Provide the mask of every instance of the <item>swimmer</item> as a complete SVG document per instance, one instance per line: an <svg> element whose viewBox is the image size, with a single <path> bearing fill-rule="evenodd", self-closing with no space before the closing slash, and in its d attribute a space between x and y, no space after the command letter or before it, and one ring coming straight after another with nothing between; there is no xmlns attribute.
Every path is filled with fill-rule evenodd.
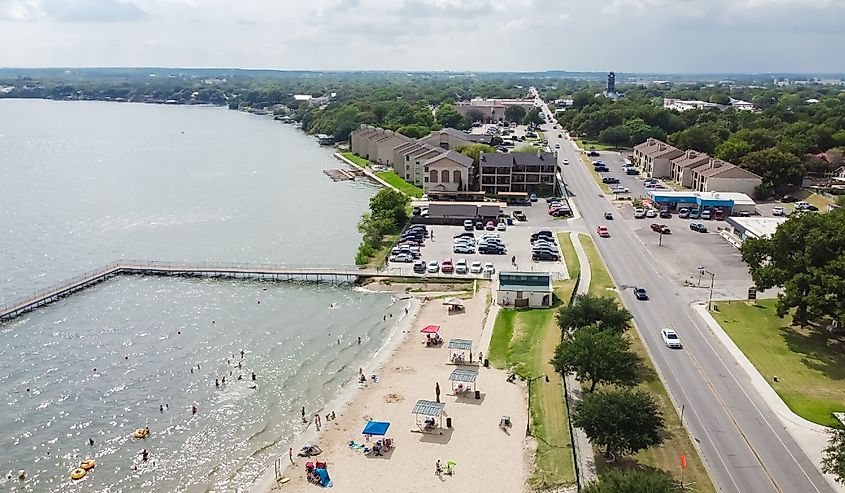
<svg viewBox="0 0 845 493"><path fill-rule="evenodd" d="M93 446L94 445L94 441L93 438L89 438L89 446Z"/></svg>
<svg viewBox="0 0 845 493"><path fill-rule="evenodd" d="M194 373L194 369L192 367L190 370L191 375L192 374Z"/></svg>
<svg viewBox="0 0 845 493"><path fill-rule="evenodd" d="M244 350L241 350L240 352L241 358L244 358L245 353Z"/></svg>
<svg viewBox="0 0 845 493"><path fill-rule="evenodd" d="M252 381L256 381L256 376L255 372L251 372L251 377Z"/></svg>
<svg viewBox="0 0 845 493"><path fill-rule="evenodd" d="M222 379L222 383L225 384L225 376L223 376Z"/></svg>
<svg viewBox="0 0 845 493"><path fill-rule="evenodd" d="M160 413L163 413L164 411L164 406L162 405L160 405Z"/></svg>
<svg viewBox="0 0 845 493"><path fill-rule="evenodd" d="M334 411L332 411L331 414L331 419L334 420L336 419L336 416Z"/></svg>
<svg viewBox="0 0 845 493"><path fill-rule="evenodd" d="M357 339L359 346L361 343L361 338L359 335Z"/></svg>
<svg viewBox="0 0 845 493"><path fill-rule="evenodd" d="M197 412L197 407L194 405L192 405L192 415L195 415Z"/></svg>
<svg viewBox="0 0 845 493"><path fill-rule="evenodd" d="M146 449L143 449L142 454L142 460L143 462L147 462L149 453L148 452Z"/></svg>
<svg viewBox="0 0 845 493"><path fill-rule="evenodd" d="M240 373L237 377L237 380L242 380L242 376Z"/></svg>
<svg viewBox="0 0 845 493"><path fill-rule="evenodd" d="M220 385L219 379L215 379L215 385L218 389Z"/></svg>

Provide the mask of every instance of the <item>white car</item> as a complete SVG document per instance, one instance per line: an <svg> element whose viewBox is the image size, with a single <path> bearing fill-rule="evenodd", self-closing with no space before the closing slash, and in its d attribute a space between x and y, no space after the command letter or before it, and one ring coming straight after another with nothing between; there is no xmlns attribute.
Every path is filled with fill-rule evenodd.
<svg viewBox="0 0 845 493"><path fill-rule="evenodd" d="M663 340L667 347L672 348L681 348L680 340L678 336L674 330L670 329L662 329L661 334Z"/></svg>
<svg viewBox="0 0 845 493"><path fill-rule="evenodd" d="M400 253L395 255L391 255L388 260L389 262L404 263L410 263L414 261L414 259L412 255L408 253Z"/></svg>
<svg viewBox="0 0 845 493"><path fill-rule="evenodd" d="M458 259L456 263L455 262L454 270L456 274L466 274L468 271L467 261L464 259Z"/></svg>
<svg viewBox="0 0 845 493"><path fill-rule="evenodd" d="M470 273L481 273L483 270L482 262L478 261L474 261L470 266L469 271L470 269Z"/></svg>
<svg viewBox="0 0 845 493"><path fill-rule="evenodd" d="M430 273L435 273L439 272L439 263L436 261L430 261L428 265L427 271Z"/></svg>
<svg viewBox="0 0 845 493"><path fill-rule="evenodd" d="M655 218L657 215L656 211L653 209L648 209L645 214L645 217L650 218Z"/></svg>
<svg viewBox="0 0 845 493"><path fill-rule="evenodd" d="M480 234L479 240L481 240L490 238L494 238L499 239L500 237L499 233L493 232L487 232L481 235Z"/></svg>
<svg viewBox="0 0 845 493"><path fill-rule="evenodd" d="M506 229L506 224L503 222L499 222L496 228L499 231L505 231Z"/></svg>
<svg viewBox="0 0 845 493"><path fill-rule="evenodd" d="M775 216L782 216L786 213L785 212L784 208L780 206L777 206L772 209L772 215Z"/></svg>
<svg viewBox="0 0 845 493"><path fill-rule="evenodd" d="M617 194L622 193L629 193L629 189L627 187L621 186L617 186L612 188L612 192Z"/></svg>
<svg viewBox="0 0 845 493"><path fill-rule="evenodd" d="M637 208L634 212L634 218L639 219L641 219L645 217L646 213L645 209L641 208Z"/></svg>
<svg viewBox="0 0 845 493"><path fill-rule="evenodd" d="M427 194L423 194L421 198L419 199L422 201L429 201L429 196Z"/></svg>
<svg viewBox="0 0 845 493"><path fill-rule="evenodd" d="M484 264L483 272L487 275L491 275L491 276L495 273L495 269L494 265L490 262L488 262Z"/></svg>

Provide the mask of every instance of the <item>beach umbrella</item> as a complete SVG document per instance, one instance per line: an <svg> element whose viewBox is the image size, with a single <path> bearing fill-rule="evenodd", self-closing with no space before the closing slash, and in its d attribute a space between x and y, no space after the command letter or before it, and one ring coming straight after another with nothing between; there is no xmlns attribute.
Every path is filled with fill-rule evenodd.
<svg viewBox="0 0 845 493"><path fill-rule="evenodd" d="M434 325L430 325L425 327L419 332L430 334L439 332L440 328L440 326Z"/></svg>
<svg viewBox="0 0 845 493"><path fill-rule="evenodd" d="M390 425L390 422L382 422L369 420L361 433L365 435L378 436L385 436Z"/></svg>

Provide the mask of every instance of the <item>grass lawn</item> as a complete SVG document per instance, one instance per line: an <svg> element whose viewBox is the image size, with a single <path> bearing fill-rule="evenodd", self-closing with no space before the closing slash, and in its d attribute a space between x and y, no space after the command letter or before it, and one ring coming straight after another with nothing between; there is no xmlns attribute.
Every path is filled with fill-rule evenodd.
<svg viewBox="0 0 845 493"><path fill-rule="evenodd" d="M612 468L632 468L640 466L651 467L662 470L677 478L681 478L680 455L685 454L687 458L687 468L683 475L683 483L692 483L696 492L712 492L716 491L700 458L680 420L666 389L663 385L645 348L636 331L630 330L626 334L631 342L631 349L641 357L646 368L646 380L638 386L648 391L655 400L663 414L666 433L663 443L610 464L601 459L601 451L596 450L596 463L599 473ZM590 294L606 296L610 295L620 302L617 291L613 290L614 284L591 238L581 234L580 239L590 261L591 277Z"/></svg>
<svg viewBox="0 0 845 493"><path fill-rule="evenodd" d="M758 370L769 382L792 411L806 419L825 426L834 426L839 424L831 412L845 412L845 338L829 339L819 334L817 329L791 326L791 317L778 318L776 314L776 300L758 300L756 305L745 301L718 302L718 312L712 312L713 316ZM770 378L776 374L779 380L776 384Z"/></svg>
<svg viewBox="0 0 845 493"><path fill-rule="evenodd" d="M379 177L402 192L412 197L419 198L423 196L423 190L407 182L394 172L392 171L386 171L375 173Z"/></svg>
<svg viewBox="0 0 845 493"><path fill-rule="evenodd" d="M588 150L593 149L599 151L623 150L628 148L619 148L598 142L598 141L589 140L575 139L576 143L580 148L584 150Z"/></svg>
<svg viewBox="0 0 845 493"><path fill-rule="evenodd" d="M499 368L511 368L519 374L531 377L546 375L550 378L548 384L541 378L532 383L530 408L531 432L537 440L537 452L534 459L535 469L528 483L535 488L542 489L564 485L572 485L575 481L574 460L566 406L564 402L562 376L554 371L550 362L561 335L555 317L557 307L548 309L500 310L495 324L488 355L492 364ZM560 299L568 300L574 288L574 280L556 283L555 292Z"/></svg>
<svg viewBox="0 0 845 493"><path fill-rule="evenodd" d="M580 262L579 262L569 232L558 233L558 242L560 246L570 279L577 279L580 274ZM568 300L562 299L564 302Z"/></svg>
<svg viewBox="0 0 845 493"><path fill-rule="evenodd" d="M805 189L801 189L793 195L800 200L806 201L815 206L819 208L819 212L828 212L828 205L834 204L834 202L822 196Z"/></svg>
<svg viewBox="0 0 845 493"><path fill-rule="evenodd" d="M371 162L366 159L359 156L351 152L342 152L341 155L358 166L363 168L370 166Z"/></svg>
<svg viewBox="0 0 845 493"><path fill-rule="evenodd" d="M594 170L594 167L591 160L585 155L581 153L580 157L582 161L592 175L594 179L599 186L602 191L603 192L608 194L612 192L610 188L607 184L602 183L602 175Z"/></svg>

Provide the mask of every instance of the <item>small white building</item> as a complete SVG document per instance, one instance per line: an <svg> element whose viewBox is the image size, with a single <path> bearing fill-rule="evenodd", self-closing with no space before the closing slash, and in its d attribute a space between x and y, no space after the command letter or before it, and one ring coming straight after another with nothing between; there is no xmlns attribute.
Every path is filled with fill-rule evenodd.
<svg viewBox="0 0 845 493"><path fill-rule="evenodd" d="M729 217L725 220L729 227L729 231L742 242L750 238L768 238L772 236L780 225L789 219L785 217Z"/></svg>
<svg viewBox="0 0 845 493"><path fill-rule="evenodd" d="M498 284L496 292L497 305L503 306L539 308L550 307L553 301L551 274L542 272L500 272L498 278Z"/></svg>

